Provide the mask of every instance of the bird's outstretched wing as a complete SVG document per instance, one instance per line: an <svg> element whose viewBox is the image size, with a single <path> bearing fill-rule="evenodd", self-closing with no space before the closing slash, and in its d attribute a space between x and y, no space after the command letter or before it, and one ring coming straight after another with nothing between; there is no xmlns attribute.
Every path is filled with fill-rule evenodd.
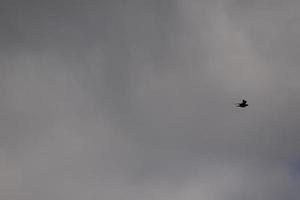
<svg viewBox="0 0 300 200"><path fill-rule="evenodd" d="M238 107L242 107L243 108L248 106L247 101L243 99L242 102L243 103L236 103L235 105Z"/></svg>
<svg viewBox="0 0 300 200"><path fill-rule="evenodd" d="M234 104L238 107L241 107L241 103L236 103Z"/></svg>

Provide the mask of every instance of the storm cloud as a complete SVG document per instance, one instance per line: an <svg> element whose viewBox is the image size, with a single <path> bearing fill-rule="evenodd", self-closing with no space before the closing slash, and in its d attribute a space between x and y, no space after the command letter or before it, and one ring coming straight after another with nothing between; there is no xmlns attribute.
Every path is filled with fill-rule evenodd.
<svg viewBox="0 0 300 200"><path fill-rule="evenodd" d="M0 198L6 200L46 200L59 199L70 200L93 199L114 200L123 199L222 200L255 199L259 200L300 199L300 176L299 164L300 154L300 108L298 104L300 97L299 62L300 2L293 0L187 0L175 1L143 0L89 0L83 1L75 0L29 1L1 1L0 62ZM250 105L245 109L236 108L234 104L246 98Z"/></svg>

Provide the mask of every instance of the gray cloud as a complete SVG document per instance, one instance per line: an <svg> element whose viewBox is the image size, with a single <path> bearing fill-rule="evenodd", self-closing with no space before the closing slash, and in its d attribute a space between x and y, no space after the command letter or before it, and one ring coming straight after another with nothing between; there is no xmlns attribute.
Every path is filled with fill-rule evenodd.
<svg viewBox="0 0 300 200"><path fill-rule="evenodd" d="M0 125L0 199L36 200L41 199L176 199L180 200L205 199L300 199L298 167L300 149L298 91L300 85L297 52L298 12L299 2L290 0L284 2L267 0L259 1L228 0L224 1L198 1L194 0L162 2L141 0L119 1L31 1L15 3L3 0L0 5L2 16L0 22L1 26ZM250 106L243 110L233 107L242 98L249 99Z"/></svg>

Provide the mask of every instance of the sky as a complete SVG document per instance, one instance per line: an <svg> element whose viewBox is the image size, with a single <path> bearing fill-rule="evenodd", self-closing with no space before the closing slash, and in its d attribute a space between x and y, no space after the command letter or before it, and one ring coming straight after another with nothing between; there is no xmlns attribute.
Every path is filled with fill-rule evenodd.
<svg viewBox="0 0 300 200"><path fill-rule="evenodd" d="M300 200L300 108L297 104L300 100L300 40L300 2L296 0L176 0L169 1L153 0L42 0L15 1L1 0L0 8L0 199L9 200L157 200ZM249 107L242 109L234 106L243 99L248 99Z"/></svg>

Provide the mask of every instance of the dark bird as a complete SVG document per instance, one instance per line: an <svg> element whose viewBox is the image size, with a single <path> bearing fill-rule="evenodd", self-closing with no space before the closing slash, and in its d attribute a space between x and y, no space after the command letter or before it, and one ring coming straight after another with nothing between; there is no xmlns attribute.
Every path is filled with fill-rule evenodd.
<svg viewBox="0 0 300 200"><path fill-rule="evenodd" d="M237 103L236 106L238 107L242 107L243 108L248 106L247 101L246 100L242 100L242 103Z"/></svg>

